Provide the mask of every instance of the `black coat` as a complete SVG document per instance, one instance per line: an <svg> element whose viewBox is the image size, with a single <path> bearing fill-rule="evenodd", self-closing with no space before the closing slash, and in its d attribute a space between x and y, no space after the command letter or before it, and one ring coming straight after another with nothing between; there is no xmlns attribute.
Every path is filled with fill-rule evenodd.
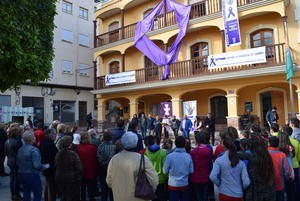
<svg viewBox="0 0 300 201"><path fill-rule="evenodd" d="M7 135L5 131L6 130L0 130L0 153L4 153L4 151L5 143L7 139Z"/></svg>
<svg viewBox="0 0 300 201"><path fill-rule="evenodd" d="M55 173L55 157L58 151L56 147L54 142L49 138L47 137L41 145L40 148L41 156L41 160L42 164L49 164L50 166L49 168L44 171L43 170L43 174L47 177L54 177Z"/></svg>
<svg viewBox="0 0 300 201"><path fill-rule="evenodd" d="M147 118L146 121L146 128L152 130L154 129L154 123L155 119L151 118L152 119Z"/></svg>
<svg viewBox="0 0 300 201"><path fill-rule="evenodd" d="M207 125L209 129L215 129L215 118L213 117L209 118L207 116L204 123L206 127Z"/></svg>

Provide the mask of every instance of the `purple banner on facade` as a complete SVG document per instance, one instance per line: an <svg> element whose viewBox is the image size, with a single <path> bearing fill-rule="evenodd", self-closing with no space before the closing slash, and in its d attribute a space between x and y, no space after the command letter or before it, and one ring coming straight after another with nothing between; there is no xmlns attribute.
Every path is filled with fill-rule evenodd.
<svg viewBox="0 0 300 201"><path fill-rule="evenodd" d="M226 43L228 47L233 46L240 45L241 43L240 31L239 24L238 12L237 5L237 0L222 0L222 12L224 23L224 31L225 35Z"/></svg>
<svg viewBox="0 0 300 201"><path fill-rule="evenodd" d="M161 114L162 116L166 116L171 117L172 115L172 102L165 102L161 103Z"/></svg>
<svg viewBox="0 0 300 201"><path fill-rule="evenodd" d="M178 54L180 49L181 42L186 33L189 19L189 15L191 10L191 5L184 5L179 3L172 0L165 0L167 1L162 1L154 8L152 10L144 19L137 23L134 39L134 43L136 48L138 49L154 63L159 66L165 66L164 71L164 75L163 73L162 79L167 79L170 74L169 64L173 63L173 62L177 61ZM165 5L167 12L174 11L176 15L176 19L179 27L179 31L177 36L174 42L167 52L162 51L158 46L145 35L145 34L153 29L155 17L163 13Z"/></svg>

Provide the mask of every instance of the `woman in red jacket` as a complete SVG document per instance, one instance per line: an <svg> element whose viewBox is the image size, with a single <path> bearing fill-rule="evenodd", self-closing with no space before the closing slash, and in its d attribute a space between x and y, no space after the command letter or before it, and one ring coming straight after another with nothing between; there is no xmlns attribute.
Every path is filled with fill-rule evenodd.
<svg viewBox="0 0 300 201"><path fill-rule="evenodd" d="M79 156L83 166L84 171L83 172L81 186L81 201L86 201L86 191L88 192L89 200L91 201L95 201L95 197L97 190L96 188L97 184L97 179L96 181L97 175L98 162L97 159L97 148L95 145L91 144L91 136L86 132L80 134L80 143L77 147L77 152Z"/></svg>
<svg viewBox="0 0 300 201"><path fill-rule="evenodd" d="M194 166L194 173L192 174L190 179L192 183L193 191L194 196L196 201L207 201L208 199L208 193L210 182L209 176L211 172L212 168L213 156L213 151L211 147L207 145L207 140L206 133L202 132L198 133L195 137L196 139L196 148L191 151L190 154L192 158Z"/></svg>

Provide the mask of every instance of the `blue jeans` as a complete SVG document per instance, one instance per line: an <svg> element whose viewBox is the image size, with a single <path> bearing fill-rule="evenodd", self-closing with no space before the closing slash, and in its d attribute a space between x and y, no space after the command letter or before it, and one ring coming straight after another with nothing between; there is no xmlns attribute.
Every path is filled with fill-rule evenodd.
<svg viewBox="0 0 300 201"><path fill-rule="evenodd" d="M183 130L182 134L185 138L189 138L190 130Z"/></svg>
<svg viewBox="0 0 300 201"><path fill-rule="evenodd" d="M39 174L35 173L20 173L19 171L19 176L20 180L23 190L23 201L31 201L31 192L33 193L34 197L33 201L41 201L42 195L42 187L41 180Z"/></svg>
<svg viewBox="0 0 300 201"><path fill-rule="evenodd" d="M14 196L20 195L20 185L21 185L19 180L18 173L17 169L15 169L11 168L10 179L10 185L11 195Z"/></svg>
<svg viewBox="0 0 300 201"><path fill-rule="evenodd" d="M203 184L197 183L192 183L193 194L194 198L195 201L208 201L208 195L209 185L211 184L207 183Z"/></svg>
<svg viewBox="0 0 300 201"><path fill-rule="evenodd" d="M169 201L190 201L190 190L188 189L184 190L169 190Z"/></svg>

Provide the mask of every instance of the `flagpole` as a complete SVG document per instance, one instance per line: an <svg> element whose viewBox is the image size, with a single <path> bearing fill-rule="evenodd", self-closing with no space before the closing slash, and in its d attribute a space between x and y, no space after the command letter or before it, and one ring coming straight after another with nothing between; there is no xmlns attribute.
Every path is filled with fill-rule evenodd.
<svg viewBox="0 0 300 201"><path fill-rule="evenodd" d="M296 115L294 111L294 98L292 82L292 78L290 76L289 83L289 87L291 108L291 118L296 117ZM285 47L286 51L289 47L289 40L288 31L287 20L287 16L283 16L285 17L282 17L284 27L285 35L285 42L286 40Z"/></svg>

